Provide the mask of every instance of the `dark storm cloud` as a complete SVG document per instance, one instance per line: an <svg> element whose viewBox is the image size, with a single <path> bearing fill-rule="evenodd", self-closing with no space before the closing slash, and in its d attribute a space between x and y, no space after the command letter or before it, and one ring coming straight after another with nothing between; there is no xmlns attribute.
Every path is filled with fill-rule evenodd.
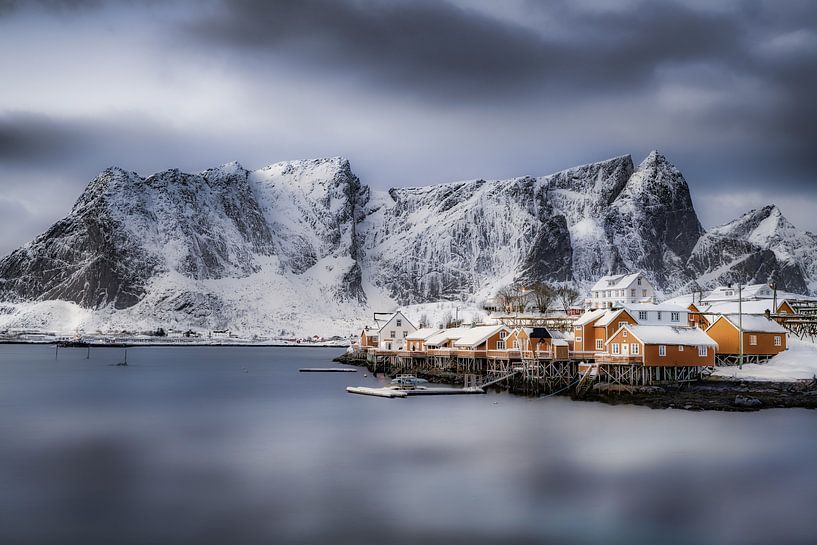
<svg viewBox="0 0 817 545"><path fill-rule="evenodd" d="M660 63L690 61L735 53L741 45L741 29L729 15L695 11L676 4L661 5L642 13L585 14L554 3L545 15L554 17L561 29L545 31L498 19L485 12L462 8L449 3L422 0L409 2L306 0L301 2L240 0L228 3L192 24L191 32L202 46L222 45L247 51L276 54L335 71L352 71L366 77L371 82L433 98L453 101L465 99L493 100L521 94L540 95L547 91L564 91L586 95L644 86Z"/></svg>
<svg viewBox="0 0 817 545"><path fill-rule="evenodd" d="M517 23L450 3L422 1L404 2L312 0L292 1L237 0L199 17L190 29L198 46L233 50L253 60L269 55L290 61L297 67L351 75L364 81L361 85L439 105L501 106L513 112L558 100L573 108L579 100L612 102L622 96L651 98L669 73L688 67L709 67L710 73L696 72L685 82L729 97L691 112L699 131L737 132L740 136L724 142L722 158L747 164L756 175L778 174L794 184L810 183L817 164L817 155L812 152L817 136L817 46L795 42L814 40L817 6L808 2L737 2L729 8L693 7L675 2L635 2L604 10L582 9L569 2L528 2L532 24ZM763 89L760 96L750 96L748 86ZM592 128L592 120L576 119Z"/></svg>

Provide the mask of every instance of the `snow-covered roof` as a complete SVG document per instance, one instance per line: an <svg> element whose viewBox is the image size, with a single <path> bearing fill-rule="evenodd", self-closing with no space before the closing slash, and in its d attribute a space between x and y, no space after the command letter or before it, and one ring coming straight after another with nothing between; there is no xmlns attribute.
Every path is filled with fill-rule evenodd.
<svg viewBox="0 0 817 545"><path fill-rule="evenodd" d="M707 296L703 298L703 302L708 302L734 300L738 300L738 291L737 287L719 286L713 290ZM766 284L756 284L741 286L741 297L745 299L754 298L769 298L772 294L772 289Z"/></svg>
<svg viewBox="0 0 817 545"><path fill-rule="evenodd" d="M556 340L573 341L574 337L573 333L564 332L555 330L549 330L552 339Z"/></svg>
<svg viewBox="0 0 817 545"><path fill-rule="evenodd" d="M603 317L598 320L595 324L596 327L605 327L609 325L623 313L627 312L625 309L622 308L618 309L612 309L607 311Z"/></svg>
<svg viewBox="0 0 817 545"><path fill-rule="evenodd" d="M674 304L663 303L659 304L647 303L636 303L634 304L622 304L621 306L626 309L631 313L641 311L650 311L673 312L684 312L689 310L686 307Z"/></svg>
<svg viewBox="0 0 817 545"><path fill-rule="evenodd" d="M505 325L492 325L490 326L477 326L469 329L455 341L454 345L457 347L467 347L474 348L480 345L493 335L502 330L510 331Z"/></svg>
<svg viewBox="0 0 817 545"><path fill-rule="evenodd" d="M749 314L764 315L767 310L771 313L775 313L774 304L774 299L759 299L761 300L744 301L739 305L738 301L726 301L713 303L701 311L706 314L736 314L741 313L745 315ZM785 301L778 299L777 303L778 307Z"/></svg>
<svg viewBox="0 0 817 545"><path fill-rule="evenodd" d="M568 342L566 340L562 339L555 339L551 342L552 346L568 346Z"/></svg>
<svg viewBox="0 0 817 545"><path fill-rule="evenodd" d="M598 280L590 290L594 291L610 289L621 289L629 287L633 281L634 281L642 274L638 272L634 273L604 276Z"/></svg>
<svg viewBox="0 0 817 545"><path fill-rule="evenodd" d="M586 325L602 317L607 311L607 309L598 309L596 310L588 311L583 314L574 322L574 326L581 326Z"/></svg>
<svg viewBox="0 0 817 545"><path fill-rule="evenodd" d="M426 340L430 337L436 334L441 332L442 330L438 328L421 328L407 335L406 340Z"/></svg>
<svg viewBox="0 0 817 545"><path fill-rule="evenodd" d="M626 329L634 336L645 344L681 345L690 346L717 346L717 343L702 330L697 328L676 326L660 325L627 325L623 327ZM613 337L611 337L606 344L608 344Z"/></svg>
<svg viewBox="0 0 817 545"><path fill-rule="evenodd" d="M427 346L437 346L445 344L449 341L458 339L472 328L464 327L460 327L458 328L451 328L445 329L427 338L426 343Z"/></svg>
<svg viewBox="0 0 817 545"><path fill-rule="evenodd" d="M693 303L698 309L702 306L700 302L700 298L695 294L684 294L666 300L660 304L669 304L681 306L686 308Z"/></svg>
<svg viewBox="0 0 817 545"><path fill-rule="evenodd" d="M738 315L722 315L716 322L721 319L728 320L736 329L740 325L744 332L755 333L777 333L786 334L786 329L778 323L763 316L753 315L743 315L740 319Z"/></svg>

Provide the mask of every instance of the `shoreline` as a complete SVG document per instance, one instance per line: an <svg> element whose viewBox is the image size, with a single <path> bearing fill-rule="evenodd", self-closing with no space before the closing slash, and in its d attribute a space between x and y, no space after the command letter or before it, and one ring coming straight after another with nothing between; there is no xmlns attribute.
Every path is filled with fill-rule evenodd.
<svg viewBox="0 0 817 545"><path fill-rule="evenodd" d="M180 342L79 342L39 341L5 340L0 340L0 344L44 346L58 346L62 348L121 348L144 347L175 347L179 348L188 347L276 347L299 348L332 348L345 350L349 345L342 345L323 343L296 343L270 342L260 342L256 343L250 342L214 342L210 343L202 342L188 343Z"/></svg>
<svg viewBox="0 0 817 545"><path fill-rule="evenodd" d="M626 389L613 387L592 389L580 397L576 396L572 388L556 395L580 402L597 402L613 405L627 405L644 406L653 409L675 409L693 411L751 412L777 408L792 408L817 409L817 380L813 379L789 382L734 380L716 378L687 383L630 387ZM539 385L526 384L519 378L509 379L509 384L496 384L488 387L527 397L544 397L552 395ZM419 370L413 373L434 383L463 384L463 378L453 372ZM368 368L367 362L346 358L344 353L332 361Z"/></svg>

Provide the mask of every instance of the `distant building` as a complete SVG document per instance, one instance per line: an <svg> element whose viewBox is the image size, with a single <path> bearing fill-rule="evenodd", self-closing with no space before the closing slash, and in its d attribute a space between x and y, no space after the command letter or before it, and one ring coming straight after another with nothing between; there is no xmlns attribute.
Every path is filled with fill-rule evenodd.
<svg viewBox="0 0 817 545"><path fill-rule="evenodd" d="M689 326L689 309L679 305L667 304L638 303L634 304L628 304L621 305L637 321L638 325L658 325L681 326Z"/></svg>
<svg viewBox="0 0 817 545"><path fill-rule="evenodd" d="M591 290L589 299L586 300L586 307L590 309L610 308L616 305L641 303L642 302L655 302L655 290L647 278L640 272L635 273L605 276L598 280Z"/></svg>
<svg viewBox="0 0 817 545"><path fill-rule="evenodd" d="M422 328L408 334L406 338L407 346L407 350L413 352L426 352L426 341L431 337L443 331L437 328Z"/></svg>
<svg viewBox="0 0 817 545"><path fill-rule="evenodd" d="M229 338L230 336L230 330L213 330L211 333L211 337L214 338Z"/></svg>
<svg viewBox="0 0 817 545"><path fill-rule="evenodd" d="M378 331L369 328L367 325L362 331L358 339L359 348L364 349L378 346Z"/></svg>

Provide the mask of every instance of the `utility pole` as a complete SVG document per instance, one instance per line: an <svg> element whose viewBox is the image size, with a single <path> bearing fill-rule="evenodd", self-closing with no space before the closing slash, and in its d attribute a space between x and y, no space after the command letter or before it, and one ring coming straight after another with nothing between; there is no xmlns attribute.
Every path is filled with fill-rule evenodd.
<svg viewBox="0 0 817 545"><path fill-rule="evenodd" d="M744 358L744 335L742 327L742 285L738 282L738 289L739 317L739 330L740 342L739 369L742 369Z"/></svg>

